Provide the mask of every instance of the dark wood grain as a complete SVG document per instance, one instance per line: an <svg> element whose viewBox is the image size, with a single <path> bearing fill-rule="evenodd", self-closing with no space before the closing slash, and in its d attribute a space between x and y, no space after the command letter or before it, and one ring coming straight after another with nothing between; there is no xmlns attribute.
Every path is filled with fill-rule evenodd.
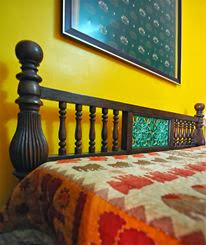
<svg viewBox="0 0 206 245"><path fill-rule="evenodd" d="M89 153L94 153L95 151L95 123L96 111L96 107L92 106L90 106L90 124L89 139Z"/></svg>
<svg viewBox="0 0 206 245"><path fill-rule="evenodd" d="M14 173L15 176L21 179L28 173L34 169L47 160L48 154L48 146L41 127L41 118L39 114L39 108L42 104L40 97L40 88L39 84L42 79L37 73L37 67L43 59L43 52L40 46L36 43L29 41L20 41L16 46L16 55L20 62L22 66L21 65L22 72L18 73L16 77L19 80L18 91L19 96L16 102L19 105L20 111L18 115L17 129L13 138L10 145L10 155L11 161L15 170Z"/></svg>
<svg viewBox="0 0 206 245"><path fill-rule="evenodd" d="M66 110L67 106L66 102L59 102L59 116L60 120L59 133L59 155L65 155L66 153L66 129L65 124L66 114Z"/></svg>
<svg viewBox="0 0 206 245"><path fill-rule="evenodd" d="M188 126L187 121L184 120L183 125L183 145L187 145L187 124Z"/></svg>
<svg viewBox="0 0 206 245"><path fill-rule="evenodd" d="M191 139L191 143L195 143L194 138L195 124L193 121L191 124L191 133L190 131Z"/></svg>
<svg viewBox="0 0 206 245"><path fill-rule="evenodd" d="M183 131L182 124L182 120L179 120L179 145L182 145L183 139Z"/></svg>
<svg viewBox="0 0 206 245"><path fill-rule="evenodd" d="M141 116L145 116L152 117L169 119L176 118L184 120L197 121L197 118L191 116L160 110L134 105L124 103L105 99L73 93L50 88L42 87L41 88L41 98L43 99L55 101L64 101L68 103L77 104L88 105L88 106L92 105L96 107L113 109L121 111L129 111L137 114Z"/></svg>
<svg viewBox="0 0 206 245"><path fill-rule="evenodd" d="M50 155L48 159L50 161L60 160L67 159L80 158L95 156L106 156L123 155L136 154L140 153L155 152L171 150L174 150L174 147L166 146L168 147L158 147L146 148L132 149L128 151L121 150L117 151L97 152L91 154L91 153L72 154L64 155L61 156L57 155ZM178 146L177 150L178 149L190 148L191 146ZM195 145L191 145L193 146Z"/></svg>
<svg viewBox="0 0 206 245"><path fill-rule="evenodd" d="M205 141L202 129L203 125L203 120L204 116L203 112L205 108L205 105L202 103L197 103L194 108L195 108L196 112L195 118L196 117L197 119L196 124L196 128L194 132L194 143L197 145L204 145L205 143Z"/></svg>
<svg viewBox="0 0 206 245"><path fill-rule="evenodd" d="M189 143L191 144L193 141L192 136L193 138L194 124L195 123L191 122L189 124L189 130L188 134L189 138Z"/></svg>
<svg viewBox="0 0 206 245"><path fill-rule="evenodd" d="M101 132L102 140L102 144L101 151L103 152L107 152L107 146L108 142L107 140L108 134L107 130L108 131L107 127L108 117L108 109L106 108L102 108L102 134Z"/></svg>
<svg viewBox="0 0 206 245"><path fill-rule="evenodd" d="M113 143L112 150L114 151L118 151L118 131L119 115L119 111L117 110L113 110Z"/></svg>
<svg viewBox="0 0 206 245"><path fill-rule="evenodd" d="M41 164L49 159L60 159L90 156L98 156L126 154L174 149L178 149L201 145L205 144L203 133L203 116L204 104L200 103L195 105L196 114L194 117L186 115L159 110L103 99L73 93L39 86L41 78L37 73L37 68L43 57L43 53L39 45L30 41L24 41L17 44L16 50L16 54L22 65L22 72L16 75L19 81L18 91L19 97L16 101L19 105L20 111L18 118L17 129L10 146L10 155L12 163L15 169L15 175L21 178ZM132 149L132 141L133 115L165 119L169 120L169 145L164 147L152 147ZM51 100L59 103L59 114L60 118L59 137L59 156L52 156L48 158L48 146L41 127L41 119L39 113L39 108L42 104L41 99ZM75 118L76 122L75 135L75 145L74 154L66 155L66 127L65 123L66 115L66 103L75 104ZM82 110L83 106L89 106L90 110L89 118L90 122L89 139L89 153L82 153ZM101 140L102 138L101 152L96 152L95 147L95 128L96 108L102 108L102 125ZM113 130L108 130L108 110L113 110ZM112 151L108 151L108 137L112 137ZM122 115L122 129L119 133L119 111ZM121 134L121 142L119 142L118 135ZM111 131L112 135L108 135Z"/></svg>
<svg viewBox="0 0 206 245"><path fill-rule="evenodd" d="M130 151L132 147L132 134L133 118L133 113L125 111L123 111L122 120L122 146L121 146L123 150L125 150Z"/></svg>
<svg viewBox="0 0 206 245"><path fill-rule="evenodd" d="M170 147L174 147L174 131L175 133L174 119L171 119L169 122L169 137L168 142Z"/></svg>
<svg viewBox="0 0 206 245"><path fill-rule="evenodd" d="M176 118L174 121L174 146L177 147L179 143L179 135L178 131L179 129L178 124L179 126L179 122Z"/></svg>
<svg viewBox="0 0 206 245"><path fill-rule="evenodd" d="M77 104L76 107L76 114L75 112L76 118L76 123L75 138L76 142L75 140L75 154L81 154L82 150L82 141L81 143L82 135L82 129L81 125L82 115L82 106L81 104Z"/></svg>
<svg viewBox="0 0 206 245"><path fill-rule="evenodd" d="M188 124L187 127L187 136L186 134L187 139L187 143L190 144L191 142L191 122L188 121L187 124Z"/></svg>

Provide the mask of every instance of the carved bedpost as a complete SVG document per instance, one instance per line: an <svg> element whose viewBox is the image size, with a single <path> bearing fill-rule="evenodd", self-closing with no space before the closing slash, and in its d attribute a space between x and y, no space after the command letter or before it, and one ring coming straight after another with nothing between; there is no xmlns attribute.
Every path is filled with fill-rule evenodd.
<svg viewBox="0 0 206 245"><path fill-rule="evenodd" d="M205 105L202 103L196 103L194 107L196 111L196 115L194 116L199 120L196 123L196 128L194 132L194 141L195 145L199 146L200 145L204 145L205 143L205 141L203 133L203 128L202 130L203 124L203 119L204 115L203 112L205 108Z"/></svg>
<svg viewBox="0 0 206 245"><path fill-rule="evenodd" d="M40 76L37 73L37 67L43 59L43 52L41 48L37 43L30 41L20 41L16 46L16 55L22 65L22 72L18 73L16 76L19 81L18 90L19 97L16 99L16 103L19 105L20 111L18 114L18 122L16 131L14 136L10 145L10 155L11 161L15 169L14 175L20 179L41 164L47 161L48 153L48 146L41 127L41 118L39 113L39 109L42 104L40 97L40 88L39 84L42 80Z"/></svg>

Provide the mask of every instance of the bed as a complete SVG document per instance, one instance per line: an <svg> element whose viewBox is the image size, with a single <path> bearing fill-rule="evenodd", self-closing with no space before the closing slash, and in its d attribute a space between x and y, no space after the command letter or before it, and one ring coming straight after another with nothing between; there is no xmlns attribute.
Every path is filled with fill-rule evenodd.
<svg viewBox="0 0 206 245"><path fill-rule="evenodd" d="M195 104L196 116L191 116L142 107L53 89L40 86L41 78L38 74L37 68L43 57L43 51L37 43L30 41L20 41L16 47L16 54L22 66L22 71L16 76L19 81L18 91L19 97L16 101L20 109L18 116L17 129L10 146L10 157L15 170L13 174L21 180L15 189L0 217L2 231L10 230L20 227L28 227L38 229L52 236L57 244L86 244L95 245L99 244L150 245L156 244L161 245L169 244L202 245L206 243L206 150L202 127L204 104L200 103ZM59 106L59 155L48 156L48 145L42 130L39 109L42 104L42 100L49 100L56 101ZM66 126L67 104L75 104L75 122L76 120L74 154L66 154L66 147L67 139ZM87 106L89 110L89 122L90 128L88 137L89 148L87 153L82 153L82 106ZM95 123L97 108L102 108L101 152L96 151ZM111 132L108 128L108 118L113 112L112 135L112 147L108 143L108 137Z"/></svg>

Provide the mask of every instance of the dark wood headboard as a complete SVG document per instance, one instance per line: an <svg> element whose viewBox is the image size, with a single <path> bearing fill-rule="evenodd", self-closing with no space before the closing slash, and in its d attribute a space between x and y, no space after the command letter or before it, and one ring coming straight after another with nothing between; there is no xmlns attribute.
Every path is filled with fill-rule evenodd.
<svg viewBox="0 0 206 245"><path fill-rule="evenodd" d="M16 76L19 81L18 90L19 96L16 101L19 106L20 110L18 117L17 129L10 145L10 158L15 169L14 173L18 178L22 178L39 165L49 160L89 156L125 154L183 148L202 145L205 144L202 128L203 124L203 116L204 104L200 103L195 105L196 114L194 117L185 115L132 105L109 100L92 97L49 88L42 87L38 84L43 80L37 73L37 69L43 58L43 52L41 48L37 43L30 41L21 41L16 46L16 55L22 65L20 73ZM48 145L43 133L41 125L41 118L39 112L40 107L42 103L41 99L50 100L55 101L59 103L59 115L60 119L59 132L59 154L56 156L48 156ZM146 121L149 125L151 120L166 125L166 143L163 145L153 145L149 146L142 144L141 147L134 147L133 137L132 133L134 129L134 118L138 118ZM67 103L75 104L75 118L76 122L74 154L67 155L66 150L66 128L65 123ZM90 129L88 138L89 142L89 146L88 153L82 153L82 131L81 127L82 113L82 106L89 106L90 116ZM95 126L96 108L102 108L102 115L101 152L96 152L95 147ZM108 110L113 110L112 149L108 151ZM118 141L120 117L122 121L121 143ZM121 111L121 117L118 116Z"/></svg>

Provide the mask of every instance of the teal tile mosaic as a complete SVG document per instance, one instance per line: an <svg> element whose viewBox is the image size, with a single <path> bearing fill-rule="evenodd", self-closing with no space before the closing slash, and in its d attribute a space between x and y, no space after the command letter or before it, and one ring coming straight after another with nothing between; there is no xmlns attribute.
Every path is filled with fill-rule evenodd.
<svg viewBox="0 0 206 245"><path fill-rule="evenodd" d="M169 132L169 120L155 118L149 117L145 117L136 115L135 114L133 118L132 139L132 147L133 149L149 147L158 146L164 147L162 146L168 146Z"/></svg>

